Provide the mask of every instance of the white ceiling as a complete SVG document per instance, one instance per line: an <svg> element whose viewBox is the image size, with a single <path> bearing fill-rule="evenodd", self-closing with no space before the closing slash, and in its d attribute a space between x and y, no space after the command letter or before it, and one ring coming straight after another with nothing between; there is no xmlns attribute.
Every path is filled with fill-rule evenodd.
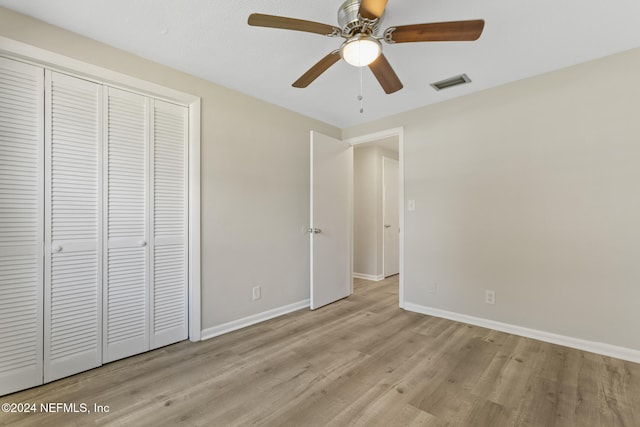
<svg viewBox="0 0 640 427"><path fill-rule="evenodd" d="M364 113L359 113L360 70L340 61L305 89L294 89L290 84L326 54L339 47L341 40L308 33L247 26L247 17L253 12L285 16L337 25L336 13L343 0L254 0L232 1L210 0L0 0L1 5L138 55L343 128L365 122L640 46L640 0L533 0L434 0L430 1L390 0L382 27L418 23L483 18L486 22L484 32L477 42L413 43L383 46L384 52L404 84L404 89L392 95L385 95L368 68L363 69ZM428 84L465 72L472 80L471 84L436 92Z"/></svg>

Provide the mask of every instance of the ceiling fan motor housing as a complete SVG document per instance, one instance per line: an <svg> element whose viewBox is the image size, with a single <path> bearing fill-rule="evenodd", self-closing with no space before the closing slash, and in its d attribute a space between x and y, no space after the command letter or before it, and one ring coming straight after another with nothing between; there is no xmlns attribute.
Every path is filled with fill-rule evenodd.
<svg viewBox="0 0 640 427"><path fill-rule="evenodd" d="M360 0L346 0L340 7L338 11L338 22L341 28L342 28L343 36L348 37L361 32L368 32L374 36L377 32L383 17L377 19L371 20L364 19L359 16Z"/></svg>

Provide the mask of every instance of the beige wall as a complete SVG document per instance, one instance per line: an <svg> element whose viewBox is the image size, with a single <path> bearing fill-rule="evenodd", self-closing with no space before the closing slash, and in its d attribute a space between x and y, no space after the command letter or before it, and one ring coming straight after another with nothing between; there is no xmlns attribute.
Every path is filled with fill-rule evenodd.
<svg viewBox="0 0 640 427"><path fill-rule="evenodd" d="M404 125L405 181L405 200L416 199L416 211L405 213L405 284L406 302L588 340L640 350L640 309L640 153L640 48L627 52L374 122L342 131L345 139ZM484 289L496 290L496 305L484 304ZM427 292L435 281L438 285L436 294Z"/></svg>
<svg viewBox="0 0 640 427"><path fill-rule="evenodd" d="M377 154L379 148L372 146L361 147L356 146L354 152L354 256L353 268L354 273L371 276L378 276L377 254L379 249L377 245L377 208L379 194L378 183Z"/></svg>
<svg viewBox="0 0 640 427"><path fill-rule="evenodd" d="M199 96L202 100L201 196L202 258L202 327L207 328L309 298L308 236L301 231L309 222L309 131L313 129L335 137L341 136L339 129L284 109L174 70L5 9L0 7L0 35L76 59ZM252 302L252 286L262 284L262 300Z"/></svg>

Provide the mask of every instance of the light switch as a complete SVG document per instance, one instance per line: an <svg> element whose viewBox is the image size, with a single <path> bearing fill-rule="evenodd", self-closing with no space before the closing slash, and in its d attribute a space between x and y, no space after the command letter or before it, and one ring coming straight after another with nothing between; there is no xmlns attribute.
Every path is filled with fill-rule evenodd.
<svg viewBox="0 0 640 427"><path fill-rule="evenodd" d="M415 201L414 199L410 199L409 201L408 199L408 211L415 211Z"/></svg>

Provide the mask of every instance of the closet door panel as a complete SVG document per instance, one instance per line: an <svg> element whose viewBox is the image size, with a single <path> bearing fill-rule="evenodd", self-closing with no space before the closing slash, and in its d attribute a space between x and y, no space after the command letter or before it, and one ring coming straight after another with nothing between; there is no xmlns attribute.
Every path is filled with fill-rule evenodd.
<svg viewBox="0 0 640 427"><path fill-rule="evenodd" d="M102 361L102 339L101 284L102 278L101 235L101 151L102 89L100 85L62 74L47 71L46 119L46 153L45 234L46 238L45 275L45 289L44 380L51 381L99 366Z"/></svg>
<svg viewBox="0 0 640 427"><path fill-rule="evenodd" d="M145 97L108 87L106 130L105 177L107 184L105 191L106 207L105 233L108 237L106 250L104 298L105 302L104 331L104 361L108 362L149 350L149 330L148 217L148 121L149 101Z"/></svg>
<svg viewBox="0 0 640 427"><path fill-rule="evenodd" d="M152 289L152 325L151 348L156 348L186 339L188 335L187 303L188 299L187 252L187 144L187 108L165 102L154 100L152 151L153 203L152 210L153 226Z"/></svg>
<svg viewBox="0 0 640 427"><path fill-rule="evenodd" d="M42 384L43 354L42 336L43 332L43 272L42 253L43 231L43 173L44 121L43 107L44 101L44 69L0 58L0 295L0 395Z"/></svg>

